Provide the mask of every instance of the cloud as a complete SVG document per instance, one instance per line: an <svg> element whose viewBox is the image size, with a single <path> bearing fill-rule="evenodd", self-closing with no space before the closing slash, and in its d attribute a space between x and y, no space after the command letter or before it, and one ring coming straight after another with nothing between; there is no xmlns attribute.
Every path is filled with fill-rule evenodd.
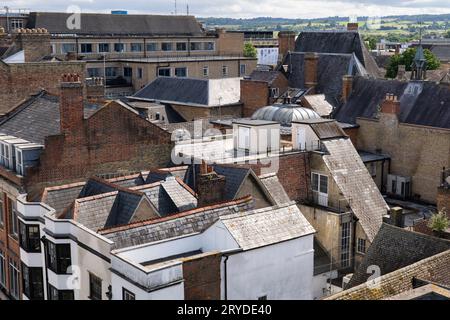
<svg viewBox="0 0 450 320"><path fill-rule="evenodd" d="M177 7L178 14L185 14L188 3L190 12L197 16L236 17L246 18L250 17L265 16L293 18L308 18L317 17L358 15L371 16L405 14L422 14L427 13L431 14L446 13L450 12L449 0L285 0L281 1L271 0L177 0ZM174 10L174 0L135 0L127 2L120 0L69 0L65 1L55 0L5 0L0 4L9 6L13 8L24 8L34 11L65 11L71 5L78 5L83 12L109 12L115 9L122 9L127 10L131 13L173 14Z"/></svg>

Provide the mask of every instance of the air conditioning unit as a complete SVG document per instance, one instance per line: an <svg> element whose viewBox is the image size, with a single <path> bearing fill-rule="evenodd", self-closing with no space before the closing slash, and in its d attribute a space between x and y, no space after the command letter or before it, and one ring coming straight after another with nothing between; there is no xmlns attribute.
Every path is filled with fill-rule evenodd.
<svg viewBox="0 0 450 320"><path fill-rule="evenodd" d="M395 175L389 174L387 178L387 192L392 195L398 196L404 198L409 198L411 195L411 177L407 177L398 175Z"/></svg>

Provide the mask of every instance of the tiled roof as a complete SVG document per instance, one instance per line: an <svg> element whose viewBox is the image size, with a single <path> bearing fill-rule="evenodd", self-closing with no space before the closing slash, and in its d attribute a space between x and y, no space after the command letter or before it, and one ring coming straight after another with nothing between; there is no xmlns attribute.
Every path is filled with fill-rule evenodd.
<svg viewBox="0 0 450 320"><path fill-rule="evenodd" d="M323 94L315 94L313 95L306 95L303 97L311 106L314 111L318 113L321 117L325 117L330 115L331 114L333 110L333 106L327 101L325 95Z"/></svg>
<svg viewBox="0 0 450 320"><path fill-rule="evenodd" d="M112 183L121 187L125 187L125 188L137 186L145 184L145 180L141 172L136 174L130 175L116 178L108 179L106 180L111 183Z"/></svg>
<svg viewBox="0 0 450 320"><path fill-rule="evenodd" d="M244 250L248 250L297 238L315 233L315 229L309 223L294 203L283 207L270 207L247 212L239 213L220 217L220 219L238 244Z"/></svg>
<svg viewBox="0 0 450 320"><path fill-rule="evenodd" d="M230 200L234 199L238 196L238 192L243 183L250 173L252 169L248 168L240 167L228 165L214 165L213 168L217 174L225 176L226 180L225 181L225 192L224 196L226 200Z"/></svg>
<svg viewBox="0 0 450 320"><path fill-rule="evenodd" d="M167 194L176 207L179 212L189 210L197 207L197 200L193 194L188 191L177 181L175 177L169 177L164 181L160 183L163 189Z"/></svg>
<svg viewBox="0 0 450 320"><path fill-rule="evenodd" d="M138 245L146 243L180 236L203 231L219 219L220 216L236 213L236 212L249 210L253 208L253 202L250 196L241 199L196 209L161 218L134 223L114 228L99 230L100 234L110 239L114 244L115 249Z"/></svg>
<svg viewBox="0 0 450 320"><path fill-rule="evenodd" d="M56 135L60 133L60 116L59 101L58 97L52 96L43 91L33 96L10 112L4 117L0 123L0 133L12 135L35 143L44 144L46 136ZM85 107L85 117L92 115L100 106L92 104L87 104Z"/></svg>
<svg viewBox="0 0 450 320"><path fill-rule="evenodd" d="M281 184L276 174L269 174L271 175L261 176L259 178L260 180L265 187L276 203L278 205L282 205L287 203L290 202L289 196L287 194L285 190Z"/></svg>
<svg viewBox="0 0 450 320"><path fill-rule="evenodd" d="M366 281L370 275L367 272L367 268L373 264L379 267L382 275L384 275L407 266L436 254L450 249L450 241L418 233L410 231L387 224L383 223L382 227L369 248L362 262L354 274L349 283L349 288L358 285Z"/></svg>
<svg viewBox="0 0 450 320"><path fill-rule="evenodd" d="M161 182L155 182L157 183L148 184L131 188L133 189L145 193L147 197L152 204L158 212L160 216L166 216L178 212L178 209L172 201L168 194L162 187Z"/></svg>
<svg viewBox="0 0 450 320"><path fill-rule="evenodd" d="M69 13L47 12L32 12L29 16L27 28L45 28L52 34L67 34L90 35L136 35L159 36L198 36L205 35L200 25L193 16L179 15L122 15L108 14L86 13L81 13L81 28L74 30L68 28L67 22L71 14Z"/></svg>
<svg viewBox="0 0 450 320"><path fill-rule="evenodd" d="M353 87L352 92L348 99L347 103L337 108L334 116L338 121L350 123L356 123L356 118L359 117L376 119L379 115L379 107L386 98L386 94L391 93L397 96L400 102L401 111L399 117L399 122L442 128L450 128L450 90L445 86L428 81L422 82L407 82L395 80L369 79L361 77L355 77L353 81Z"/></svg>
<svg viewBox="0 0 450 320"><path fill-rule="evenodd" d="M118 190L119 186L115 184L109 182L100 178L95 177L91 177L86 183L80 193L80 198L93 196L96 195L107 193Z"/></svg>
<svg viewBox="0 0 450 320"><path fill-rule="evenodd" d="M50 187L45 189L42 195L41 202L45 203L54 209L57 216L62 213L65 209L71 205L73 201L79 197L80 193L84 186L86 182L80 182L67 185L54 187Z"/></svg>
<svg viewBox="0 0 450 320"><path fill-rule="evenodd" d="M340 138L339 139L323 140L322 142L328 152L322 157L338 187L349 204L351 209L359 221L370 242L372 242L382 223L382 217L387 214L388 207L386 203L352 143L350 139Z"/></svg>
<svg viewBox="0 0 450 320"><path fill-rule="evenodd" d="M450 249L441 253L429 257L387 274L383 275L379 278L379 286L375 286L374 282L364 283L350 289L341 292L326 299L327 300L379 300L388 298L409 290L413 289L413 280L418 279L435 283L450 287L450 273L449 269L450 261Z"/></svg>
<svg viewBox="0 0 450 320"><path fill-rule="evenodd" d="M106 193L99 195L75 200L73 211L71 218L88 228L95 231L105 226L107 220L109 216L113 209L116 198L119 192L117 190L112 192Z"/></svg>

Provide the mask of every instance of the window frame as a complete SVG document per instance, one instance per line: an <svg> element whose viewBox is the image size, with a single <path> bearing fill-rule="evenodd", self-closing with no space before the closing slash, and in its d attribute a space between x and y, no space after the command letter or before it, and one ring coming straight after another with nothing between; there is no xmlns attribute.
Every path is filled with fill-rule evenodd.
<svg viewBox="0 0 450 320"><path fill-rule="evenodd" d="M241 77L245 76L246 72L246 64L240 64L239 70L239 74Z"/></svg>
<svg viewBox="0 0 450 320"><path fill-rule="evenodd" d="M132 78L133 74L133 68L131 67L123 67L123 76L126 78Z"/></svg>
<svg viewBox="0 0 450 320"><path fill-rule="evenodd" d="M25 223L21 221L19 221L19 243L21 248L25 251L29 253L40 253L41 251L40 234L40 226L35 224L31 225ZM33 228L37 228L37 238L30 237L30 229Z"/></svg>
<svg viewBox="0 0 450 320"><path fill-rule="evenodd" d="M356 252L360 254L366 254L367 247L366 246L366 239L360 238L359 238L357 240L357 247Z"/></svg>
<svg viewBox="0 0 450 320"><path fill-rule="evenodd" d="M50 300L75 300L74 297L74 291L72 290L58 290L57 288L50 284L48 284L47 289L48 295L47 299ZM70 299L62 299L64 294L70 294ZM56 293L56 298L58 299L54 299L55 295L53 294Z"/></svg>
<svg viewBox="0 0 450 320"><path fill-rule="evenodd" d="M173 44L172 42L161 42L161 51L165 52L169 52L174 51ZM166 50L165 48L166 45Z"/></svg>
<svg viewBox="0 0 450 320"><path fill-rule="evenodd" d="M174 70L174 76L180 78L184 78L188 77L188 68L186 67L176 67ZM182 75L184 76L177 75L177 70L180 71L178 70L183 70L184 68L184 73L186 75Z"/></svg>
<svg viewBox="0 0 450 320"><path fill-rule="evenodd" d="M77 47L76 43L62 43L60 48L61 54L66 54L72 52L77 52ZM70 46L71 50L66 50L66 46Z"/></svg>
<svg viewBox="0 0 450 320"><path fill-rule="evenodd" d="M146 43L146 51L149 52L155 52L159 51L158 48L158 43L156 42L148 42L150 43Z"/></svg>
<svg viewBox="0 0 450 320"><path fill-rule="evenodd" d="M31 300L44 300L43 276L42 268L38 267L28 267L23 261L21 265L22 267L22 282L23 294Z"/></svg>
<svg viewBox="0 0 450 320"><path fill-rule="evenodd" d="M9 261L9 291L11 296L17 300L20 299L20 278L21 278L19 266L17 265L15 261L10 258ZM13 288L12 284L16 284Z"/></svg>
<svg viewBox="0 0 450 320"><path fill-rule="evenodd" d="M17 209L15 201L8 197L8 208L9 226L8 235L12 237L17 240L19 239L19 227L18 222Z"/></svg>
<svg viewBox="0 0 450 320"><path fill-rule="evenodd" d="M136 300L136 296L135 293L134 293L127 289L123 287L122 288L122 300L127 301ZM126 297L128 296L133 298L134 299L130 299Z"/></svg>
<svg viewBox="0 0 450 320"><path fill-rule="evenodd" d="M110 43L98 43L97 48L98 52L101 53L110 53L111 51ZM107 50L103 50L105 49L101 47L104 46L108 47L107 48Z"/></svg>
<svg viewBox="0 0 450 320"><path fill-rule="evenodd" d="M57 274L71 274L67 271L71 265L71 248L70 243L54 243L47 239L45 248L46 262L46 267L53 272ZM63 248L68 248L68 250L66 253L65 252L66 256L62 256L62 253L64 253ZM50 248L54 248L54 252L50 252ZM67 253L68 251L68 258Z"/></svg>
<svg viewBox="0 0 450 320"><path fill-rule="evenodd" d="M89 299L94 300L102 300L102 284L103 280L99 277L89 272ZM99 289L100 289L100 292L94 292Z"/></svg>
<svg viewBox="0 0 450 320"><path fill-rule="evenodd" d="M141 43L130 43L130 52L143 52L143 44ZM140 50L136 50L137 47Z"/></svg>
<svg viewBox="0 0 450 320"><path fill-rule="evenodd" d="M124 43L114 43L114 47L113 49L115 53L121 53L126 52L126 47ZM122 49L118 50L118 48L119 47Z"/></svg>
<svg viewBox="0 0 450 320"><path fill-rule="evenodd" d="M209 77L209 66L203 66L203 70L202 68L203 73L203 77ZM206 70L206 74L205 72Z"/></svg>
<svg viewBox="0 0 450 320"><path fill-rule="evenodd" d="M6 265L7 267L4 251L0 250L0 287L6 288Z"/></svg>
<svg viewBox="0 0 450 320"><path fill-rule="evenodd" d="M92 43L80 43L80 53L87 54L93 53L93 48ZM86 47L90 47L90 51L87 50L83 50L84 47L86 49Z"/></svg>
<svg viewBox="0 0 450 320"><path fill-rule="evenodd" d="M223 77L227 77L229 74L229 67L224 65L223 67L222 65L222 75Z"/></svg>
<svg viewBox="0 0 450 320"><path fill-rule="evenodd" d="M341 228L340 254L340 263L341 267L345 268L350 266L351 254L351 249L350 245L351 239L351 221L342 223Z"/></svg>
<svg viewBox="0 0 450 320"><path fill-rule="evenodd" d="M176 52L177 51L183 52L187 51L188 47L188 46L187 42L177 42L175 45ZM181 49L179 49L179 46L184 47Z"/></svg>
<svg viewBox="0 0 450 320"><path fill-rule="evenodd" d="M158 75L158 77L171 77L172 75L172 69L169 67L160 67L157 69ZM161 75L160 72L162 70L167 70L169 71L169 75Z"/></svg>
<svg viewBox="0 0 450 320"><path fill-rule="evenodd" d="M4 228L5 220L4 203L4 194L1 190L0 192L0 228L2 229Z"/></svg>

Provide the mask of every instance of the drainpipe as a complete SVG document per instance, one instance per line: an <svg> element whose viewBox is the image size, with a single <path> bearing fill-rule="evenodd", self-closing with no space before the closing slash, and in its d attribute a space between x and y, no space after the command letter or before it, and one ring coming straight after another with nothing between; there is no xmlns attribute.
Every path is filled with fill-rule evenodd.
<svg viewBox="0 0 450 320"><path fill-rule="evenodd" d="M225 255L224 266L224 300L228 300L227 297L227 262L229 258L229 255Z"/></svg>
<svg viewBox="0 0 450 320"><path fill-rule="evenodd" d="M45 298L48 298L45 300L49 300L49 291L48 272L48 267L47 269L48 264L46 251L46 237L45 235L41 237L41 241L43 245L43 249L44 259L45 265L43 266L45 270L45 287L46 293L47 293Z"/></svg>

